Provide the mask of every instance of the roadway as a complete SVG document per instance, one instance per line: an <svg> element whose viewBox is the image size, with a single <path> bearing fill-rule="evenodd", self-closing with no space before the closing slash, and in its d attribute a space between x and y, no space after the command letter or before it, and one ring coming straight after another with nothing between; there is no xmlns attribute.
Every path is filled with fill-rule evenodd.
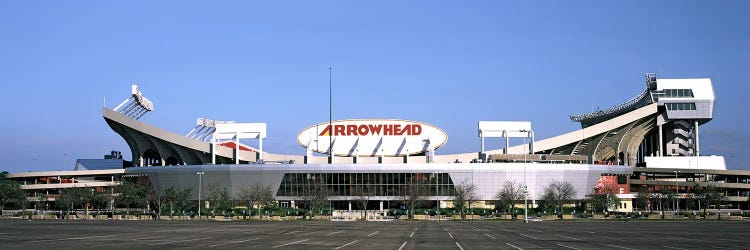
<svg viewBox="0 0 750 250"><path fill-rule="evenodd" d="M534 222L527 224L516 222L427 222L409 221L369 223L355 222L190 222L164 221L72 221L56 220L48 221L0 220L0 249L26 249L30 246L43 249L138 249L230 249L245 248L268 249L468 249L648 249L750 249L750 222L655 222L651 221L631 222Z"/></svg>

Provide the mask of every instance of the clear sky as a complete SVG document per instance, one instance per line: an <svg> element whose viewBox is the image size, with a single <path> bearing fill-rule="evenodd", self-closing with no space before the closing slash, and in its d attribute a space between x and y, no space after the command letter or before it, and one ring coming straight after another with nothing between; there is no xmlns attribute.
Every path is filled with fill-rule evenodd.
<svg viewBox="0 0 750 250"><path fill-rule="evenodd" d="M0 136L0 171L72 170L76 158L100 158L113 149L122 151L128 160L131 155L123 139L108 127L101 116L102 105L112 108L128 96L131 84L138 83L145 95L155 103L156 110L140 120L184 135L193 127L197 117L244 122L267 122L269 131L263 148L272 153L304 154L304 149L296 143L296 134L305 127L328 120L328 66L333 66L334 119L361 118L393 118L423 121L445 129L450 140L437 154L478 151L477 120L530 120L539 140L580 128L567 115L608 107L637 96L644 87L644 72L655 72L665 78L711 77L718 100L714 120L702 127L702 153L725 155L730 169L750 169L748 117L750 38L749 2L741 1L256 1L1 1L0 6Z"/></svg>

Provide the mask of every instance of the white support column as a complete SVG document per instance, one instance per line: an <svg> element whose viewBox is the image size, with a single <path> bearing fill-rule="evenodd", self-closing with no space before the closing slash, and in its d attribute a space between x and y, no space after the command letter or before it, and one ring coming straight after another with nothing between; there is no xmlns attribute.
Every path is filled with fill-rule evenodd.
<svg viewBox="0 0 750 250"><path fill-rule="evenodd" d="M216 145L216 141L212 136L211 143L211 162L214 166L216 163L216 150L215 143Z"/></svg>
<svg viewBox="0 0 750 250"><path fill-rule="evenodd" d="M263 139L261 138L259 138L259 159L262 160L263 158Z"/></svg>
<svg viewBox="0 0 750 250"><path fill-rule="evenodd" d="M663 132L662 125L658 125L658 147L657 145L658 152L658 156L662 156L663 154Z"/></svg>
<svg viewBox="0 0 750 250"><path fill-rule="evenodd" d="M530 139L531 139L530 141L529 154L534 154L534 131L532 130L529 131Z"/></svg>
<svg viewBox="0 0 750 250"><path fill-rule="evenodd" d="M697 120L695 120L694 123L694 135L693 133L694 141L694 146L695 156L700 156L699 137L699 131L698 129L699 125Z"/></svg>
<svg viewBox="0 0 750 250"><path fill-rule="evenodd" d="M483 133L480 132L481 144L481 148L480 153L482 153L483 154L485 150L485 139Z"/></svg>
<svg viewBox="0 0 750 250"><path fill-rule="evenodd" d="M240 153L239 148L239 133L236 133L235 138L235 164L239 164L239 157Z"/></svg>
<svg viewBox="0 0 750 250"><path fill-rule="evenodd" d="M503 134L505 138L505 147L504 152L505 154L509 154L509 137L508 132L509 131L505 130L504 129Z"/></svg>

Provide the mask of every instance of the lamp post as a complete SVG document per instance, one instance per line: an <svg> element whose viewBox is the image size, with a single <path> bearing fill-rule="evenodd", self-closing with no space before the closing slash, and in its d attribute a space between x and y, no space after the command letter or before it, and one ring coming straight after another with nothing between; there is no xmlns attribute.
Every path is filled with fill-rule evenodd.
<svg viewBox="0 0 750 250"><path fill-rule="evenodd" d="M528 189L526 175L526 156L528 152L524 152L524 160L523 164L524 168L524 222L528 224ZM526 137L523 137L523 145L526 145ZM527 132L526 130L522 130L519 132Z"/></svg>
<svg viewBox="0 0 750 250"><path fill-rule="evenodd" d="M436 220L438 220L439 216L439 181L438 172L435 172L434 175L435 176L436 190L435 196L436 200Z"/></svg>
<svg viewBox="0 0 750 250"><path fill-rule="evenodd" d="M675 187L676 191L675 206L676 206L675 213L678 213L679 211L679 194L678 177L678 173L680 173L680 171L678 170L674 170L675 176Z"/></svg>
<svg viewBox="0 0 750 250"><path fill-rule="evenodd" d="M202 171L198 171L200 172L196 172L196 173L199 177L198 197L198 215L200 219L201 213L201 205L202 207L201 200L202 182L202 175L203 175L206 173Z"/></svg>

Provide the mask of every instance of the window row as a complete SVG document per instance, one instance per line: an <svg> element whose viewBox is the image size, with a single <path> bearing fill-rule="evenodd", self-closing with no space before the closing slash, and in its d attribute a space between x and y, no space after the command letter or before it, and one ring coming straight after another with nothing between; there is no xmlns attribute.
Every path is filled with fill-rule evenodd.
<svg viewBox="0 0 750 250"><path fill-rule="evenodd" d="M411 182L421 182L433 184L453 184L448 173L443 173L286 173L282 180L282 185L287 184L299 184L322 183L328 185L355 185L359 184L372 185L403 184Z"/></svg>
<svg viewBox="0 0 750 250"><path fill-rule="evenodd" d="M665 105L668 110L696 110L696 106L695 103L666 103Z"/></svg>
<svg viewBox="0 0 750 250"><path fill-rule="evenodd" d="M409 192L410 188L413 190L416 187L410 187L409 185L325 185L326 195L331 196L402 196ZM305 196L312 193L311 189L315 189L314 184L304 185L288 185L282 184L277 191L277 196ZM418 185L424 196L433 196L437 195L442 196L451 196L454 190L453 185Z"/></svg>
<svg viewBox="0 0 750 250"><path fill-rule="evenodd" d="M694 97L692 90L693 89L663 89L665 90L661 90L661 92L660 96L663 97L667 98L682 97Z"/></svg>

